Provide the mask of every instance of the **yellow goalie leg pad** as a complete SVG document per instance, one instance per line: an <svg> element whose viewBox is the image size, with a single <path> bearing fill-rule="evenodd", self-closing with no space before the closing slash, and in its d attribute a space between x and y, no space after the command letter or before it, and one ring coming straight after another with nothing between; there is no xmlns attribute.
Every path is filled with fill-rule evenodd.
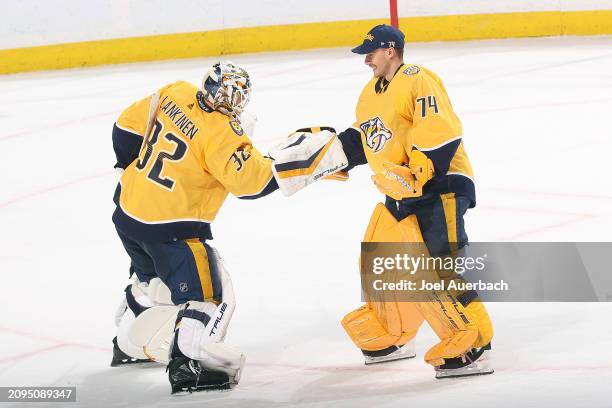
<svg viewBox="0 0 612 408"><path fill-rule="evenodd" d="M457 357L462 355L473 348L475 341L478 336L478 332L472 330L458 331L451 337L441 341L430 349L426 354L424 358L426 362L434 366L440 366L444 364L444 359Z"/></svg>
<svg viewBox="0 0 612 408"><path fill-rule="evenodd" d="M378 299L374 301L368 298L366 293L367 304L346 315L342 321L342 325L355 345L363 350L374 351L381 350L394 345L402 345L414 338L424 319L415 303L407 302L397 302L395 298L391 299ZM399 223L382 203L378 203L372 215L364 238L364 242L423 242L416 218L411 216Z"/></svg>
<svg viewBox="0 0 612 408"><path fill-rule="evenodd" d="M394 320L392 327L395 329L393 333L389 331L388 327L384 326L379 317L369 305L365 305L351 312L344 317L341 324L355 345L362 350L375 351L384 349L394 345L403 345L415 337L417 332L423 321L423 318L414 303L403 302L396 305L394 309L387 313L382 320L388 324L390 316Z"/></svg>
<svg viewBox="0 0 612 408"><path fill-rule="evenodd" d="M444 359L459 357L473 348L482 347L491 341L493 334L493 328L483 303L478 300L472 301L467 307L463 307L449 292L434 292L429 302L420 302L419 306L425 318L441 340L426 353L425 361L434 366L444 365Z"/></svg>
<svg viewBox="0 0 612 408"><path fill-rule="evenodd" d="M400 336L389 332L381 323L376 316L373 311L367 304L346 315L341 322L343 327L353 342L358 348L372 351L384 349L396 343Z"/></svg>
<svg viewBox="0 0 612 408"><path fill-rule="evenodd" d="M373 212L364 237L364 242L423 242L423 240L417 220L415 215L410 216L399 222L397 220L382 203L378 203Z"/></svg>
<svg viewBox="0 0 612 408"><path fill-rule="evenodd" d="M493 326L487 311L483 303L479 300L473 300L465 309L467 315L477 326L479 335L473 347L479 348L484 346L491 342L494 333Z"/></svg>
<svg viewBox="0 0 612 408"><path fill-rule="evenodd" d="M425 360L435 366L443 364L445 358L459 357L474 347L481 347L489 343L493 335L493 329L485 307L478 299L474 300L465 307L456 299L455 295L445 291L432 292L430 300L423 302L399 302L387 292L375 299L369 298L366 291L366 305L346 315L341 323L352 340L359 348L372 351L384 349L390 346L404 344L415 336L423 321L425 319L441 340L426 353ZM383 204L379 202L372 215L364 238L364 242L424 242L415 215L409 216L399 223Z"/></svg>

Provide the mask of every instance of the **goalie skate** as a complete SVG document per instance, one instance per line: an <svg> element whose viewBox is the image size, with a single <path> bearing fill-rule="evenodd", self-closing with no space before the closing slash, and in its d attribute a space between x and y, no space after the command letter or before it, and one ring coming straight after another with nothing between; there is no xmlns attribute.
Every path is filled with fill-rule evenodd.
<svg viewBox="0 0 612 408"><path fill-rule="evenodd" d="M236 372L236 376L231 376L224 372L205 369L197 360L190 359L184 356L172 358L167 368L170 383L172 388L171 393L174 394L185 392L190 392L224 390L230 390L238 383L240 371Z"/></svg>
<svg viewBox="0 0 612 408"><path fill-rule="evenodd" d="M397 360L414 358L416 356L414 339L401 346L392 346L386 349L377 351L370 351L362 350L365 360L365 364L367 365Z"/></svg>
<svg viewBox="0 0 612 408"><path fill-rule="evenodd" d="M121 350L118 346L116 336L113 340L113 355L112 360L110 366L114 367L133 364L152 363L153 361L149 359L142 359L134 358L128 355Z"/></svg>
<svg viewBox="0 0 612 408"><path fill-rule="evenodd" d="M445 364L435 367L436 374L435 376L437 379L491 374L494 372L491 360L491 346L489 344L479 349L472 349L471 351L460 357L449 359L445 359Z"/></svg>

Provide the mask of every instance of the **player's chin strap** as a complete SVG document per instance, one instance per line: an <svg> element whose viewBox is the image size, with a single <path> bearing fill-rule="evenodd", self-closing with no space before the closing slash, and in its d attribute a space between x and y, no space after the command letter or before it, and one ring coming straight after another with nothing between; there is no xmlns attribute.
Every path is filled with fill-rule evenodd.
<svg viewBox="0 0 612 408"><path fill-rule="evenodd" d="M335 174L348 166L348 160L341 144L333 128L313 128L301 129L291 135L284 141L270 150L269 154L274 160L272 168L275 179L284 195L289 196L317 180Z"/></svg>

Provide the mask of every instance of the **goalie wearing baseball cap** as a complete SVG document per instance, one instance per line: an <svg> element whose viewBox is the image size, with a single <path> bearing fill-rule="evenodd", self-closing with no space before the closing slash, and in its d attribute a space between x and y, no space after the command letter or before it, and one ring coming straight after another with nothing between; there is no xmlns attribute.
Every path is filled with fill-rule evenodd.
<svg viewBox="0 0 612 408"><path fill-rule="evenodd" d="M404 34L396 28L386 25L376 25L364 36L362 44L352 49L355 54L365 55L364 62L372 71L373 77L365 86L358 100L353 126L338 135L348 162L345 172L359 165L368 164L373 173L372 180L385 199L374 208L363 242L412 242L425 244L427 255L438 257L455 256L468 242L463 218L466 211L476 205L473 171L465 149L461 123L454 110L442 81L435 73L420 65L404 63ZM429 349L423 358L435 368L436 378L440 378L493 373L490 357L493 328L485 307L475 291L433 291L427 301L413 302L397 302L394 295L390 298L369 296L364 287L367 303L344 317L342 325L355 345L361 349L367 364L415 357L414 339L423 321L427 321L439 338L439 342Z"/></svg>
<svg viewBox="0 0 612 408"><path fill-rule="evenodd" d="M378 25L371 29L365 36L362 44L352 49L353 53L364 55L375 51L380 48L387 48L404 49L404 34L398 29L392 26L381 24L383 25Z"/></svg>

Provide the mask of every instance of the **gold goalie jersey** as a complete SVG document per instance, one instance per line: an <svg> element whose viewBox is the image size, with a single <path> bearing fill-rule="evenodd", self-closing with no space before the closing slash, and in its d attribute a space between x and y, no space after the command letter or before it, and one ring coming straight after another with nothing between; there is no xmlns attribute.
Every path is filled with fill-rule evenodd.
<svg viewBox="0 0 612 408"><path fill-rule="evenodd" d="M266 195L277 188L271 170L271 161L260 154L254 147L238 121L211 109L205 104L200 90L188 82L177 82L166 86L156 93L131 105L120 116L113 131L113 144L117 159L116 167L125 168L115 194L116 209L113 215L113 220L117 228L133 238L148 242L163 242L178 239L196 238L211 239L210 225L229 192L241 198L251 199Z"/></svg>
<svg viewBox="0 0 612 408"><path fill-rule="evenodd" d="M474 206L475 198L472 169L463 147L461 122L454 112L443 84L437 75L425 68L415 65L401 65L391 81L375 77L366 85L361 94L356 109L356 121L352 127L360 133L365 158L374 172L380 174L383 169L383 163L407 164L411 153L415 149L422 151L434 164L435 176L425 185L424 193L440 193L455 192L471 199Z"/></svg>

